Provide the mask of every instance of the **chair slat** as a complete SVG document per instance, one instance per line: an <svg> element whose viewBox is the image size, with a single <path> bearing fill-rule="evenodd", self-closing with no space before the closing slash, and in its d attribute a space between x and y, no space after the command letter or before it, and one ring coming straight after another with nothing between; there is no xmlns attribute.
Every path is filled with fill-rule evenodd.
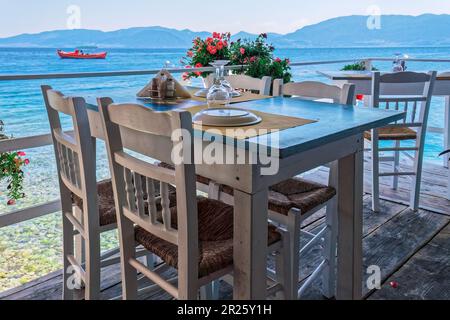
<svg viewBox="0 0 450 320"><path fill-rule="evenodd" d="M142 183L142 176L135 172L133 174L134 185L135 187L135 194L138 213L140 217L144 219L148 218L145 212L144 195Z"/></svg>
<svg viewBox="0 0 450 320"><path fill-rule="evenodd" d="M157 215L156 196L154 180L149 178L146 178L147 192L147 199L149 211L150 219L150 221L152 225L156 224L157 219Z"/></svg>
<svg viewBox="0 0 450 320"><path fill-rule="evenodd" d="M136 211L136 203L135 192L133 183L131 170L128 170L130 169L124 167L124 175L125 187L126 197L128 204L128 206L129 210L135 213Z"/></svg>
<svg viewBox="0 0 450 320"><path fill-rule="evenodd" d="M166 230L168 231L172 230L171 221L170 203L169 194L169 186L167 183L161 182L160 185L161 199L162 213L163 223L164 225Z"/></svg>

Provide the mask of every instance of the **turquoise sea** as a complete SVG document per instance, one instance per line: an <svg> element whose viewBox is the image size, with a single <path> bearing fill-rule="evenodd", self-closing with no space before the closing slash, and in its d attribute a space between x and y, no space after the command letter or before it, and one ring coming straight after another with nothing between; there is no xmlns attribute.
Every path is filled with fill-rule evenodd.
<svg viewBox="0 0 450 320"><path fill-rule="evenodd" d="M75 94L92 98L105 95L135 92L149 81L150 76L138 76L134 77L120 77L58 80L10 81L0 81L0 119L4 121L7 133L19 137L49 133L47 117L40 92L40 85L47 84L68 94ZM60 60L56 54L56 49L16 49L0 48L0 74L28 74L109 71L155 69L160 68L168 61L178 66L180 59L186 52L182 49L137 49L110 49L107 60ZM59 219L54 215L0 230L0 291L27 281L56 269L60 263L60 228ZM6 197L1 192L5 186L0 186L0 214L57 199L59 195L53 150L50 146L26 151L31 163L26 169L26 197L13 207L6 206ZM402 52L414 58L448 58L450 48L361 48L285 49L276 51L276 55L282 58L288 58L293 62L352 59L371 57L391 57L397 52ZM344 64L299 67L293 68L294 80L327 80L317 75L316 70L340 70ZM426 161L439 161L437 156L442 149L443 137L437 134L428 134L426 145ZM444 100L436 97L433 101L430 123L433 126L443 127ZM409 70L424 71L434 70L443 71L450 70L450 63L408 63ZM98 178L104 178L109 174L103 146L99 144ZM391 64L375 62L375 66L381 70L390 70Z"/></svg>

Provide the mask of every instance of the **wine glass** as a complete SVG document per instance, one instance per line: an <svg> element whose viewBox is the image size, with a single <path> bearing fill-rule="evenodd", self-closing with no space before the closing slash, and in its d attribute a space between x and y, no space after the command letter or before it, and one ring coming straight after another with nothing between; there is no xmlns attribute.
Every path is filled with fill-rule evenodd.
<svg viewBox="0 0 450 320"><path fill-rule="evenodd" d="M217 107L221 107L229 105L231 100L233 90L230 84L225 80L224 75L224 70L225 66L230 62L226 60L218 60L211 63L210 64L216 68L216 75L214 80L214 84L211 87L208 92L207 97L208 106L211 108Z"/></svg>

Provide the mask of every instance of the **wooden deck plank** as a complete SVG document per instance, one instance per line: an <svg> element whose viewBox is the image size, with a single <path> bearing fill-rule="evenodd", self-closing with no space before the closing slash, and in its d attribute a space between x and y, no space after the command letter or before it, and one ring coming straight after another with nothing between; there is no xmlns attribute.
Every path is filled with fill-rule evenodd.
<svg viewBox="0 0 450 320"><path fill-rule="evenodd" d="M446 228L442 231L431 241L413 257L399 270L390 277L384 284L380 290L371 295L369 299L374 300L450 300L450 223ZM398 288L394 289L390 285L391 280L398 283Z"/></svg>

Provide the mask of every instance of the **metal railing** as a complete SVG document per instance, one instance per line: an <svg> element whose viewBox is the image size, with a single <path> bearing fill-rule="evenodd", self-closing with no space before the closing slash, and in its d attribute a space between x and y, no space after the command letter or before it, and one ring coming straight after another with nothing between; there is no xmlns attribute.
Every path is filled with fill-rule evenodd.
<svg viewBox="0 0 450 320"><path fill-rule="evenodd" d="M161 69L155 69L153 70L139 70L123 71L101 72L75 73L41 74L5 75L0 75L0 82L5 81L27 81L31 80L85 78L117 77L130 76L156 75ZM60 201L56 200L19 210L0 215L0 228L30 220L60 211ZM37 148L52 145L52 138L50 134L43 134L0 141L0 153ZM373 61L393 61L393 58L365 58L363 59L329 60L323 61L313 61L294 63L289 64L293 67L347 63L358 61L364 62L369 67ZM167 69L170 73L199 72L213 72L215 68L209 67L195 68L190 69L180 68ZM446 62L450 63L450 59L405 59L409 61L426 62ZM227 66L226 70L236 70L246 66ZM432 128L433 132L443 133L444 130L440 128Z"/></svg>

